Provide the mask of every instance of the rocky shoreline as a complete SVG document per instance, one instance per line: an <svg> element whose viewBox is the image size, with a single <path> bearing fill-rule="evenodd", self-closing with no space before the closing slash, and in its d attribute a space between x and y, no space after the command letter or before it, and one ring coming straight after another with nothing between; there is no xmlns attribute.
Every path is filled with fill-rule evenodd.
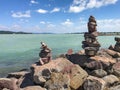
<svg viewBox="0 0 120 90"><path fill-rule="evenodd" d="M69 49L67 53L61 55L57 58L55 60L51 60L51 56L51 50L47 48L47 45L46 45L42 43L42 44L45 49L42 50L45 52L40 53L40 60L37 62L31 65L30 70L31 71L27 71L23 70L18 72L11 73L10 72L6 78L0 78L0 90L120 90L120 37L115 37L116 44L113 46L111 46L107 49L100 49L100 45L101 46L97 40L98 33L96 28L97 24L95 18L92 16L90 16L88 24L88 32L84 34L85 41L82 42L82 44L83 50L79 51L80 52L73 53L73 49ZM46 49L50 51L50 52L46 53ZM46 55L49 53L49 57ZM46 57L42 57L41 58L42 55L45 56Z"/></svg>
<svg viewBox="0 0 120 90"><path fill-rule="evenodd" d="M39 65L39 61L31 65L30 70L31 71L23 71L11 73L8 74L7 78L0 78L0 90L120 90L120 53L116 51L108 49L100 49L95 56L89 57L85 55L85 51L83 50L77 53L73 53L69 54L68 53L62 55L54 60L53 60L48 63L43 65Z"/></svg>

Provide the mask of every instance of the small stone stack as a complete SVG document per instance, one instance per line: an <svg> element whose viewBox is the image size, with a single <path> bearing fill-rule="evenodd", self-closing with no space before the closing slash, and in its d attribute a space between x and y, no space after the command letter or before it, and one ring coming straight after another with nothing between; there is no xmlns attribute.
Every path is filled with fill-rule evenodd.
<svg viewBox="0 0 120 90"><path fill-rule="evenodd" d="M115 51L120 52L120 37L115 37L116 45L115 43L114 49Z"/></svg>
<svg viewBox="0 0 120 90"><path fill-rule="evenodd" d="M92 16L89 17L88 28L88 33L87 31L84 35L85 41L82 42L83 45L82 46L85 50L85 54L89 56L93 56L96 55L96 54L99 49L100 45L96 38L98 35L98 33L96 28L97 24L95 18Z"/></svg>

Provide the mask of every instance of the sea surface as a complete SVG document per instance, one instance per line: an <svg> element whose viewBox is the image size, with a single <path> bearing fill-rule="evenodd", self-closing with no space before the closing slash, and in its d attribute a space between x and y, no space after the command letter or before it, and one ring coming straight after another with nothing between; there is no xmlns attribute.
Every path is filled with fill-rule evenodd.
<svg viewBox="0 0 120 90"><path fill-rule="evenodd" d="M84 39L83 34L1 34L0 37L0 77L5 77L7 74L8 73L21 70L22 69L29 69L32 63L33 63L37 62L39 58L40 46L41 46L40 43L41 41L46 43L52 50L52 54L53 58L55 58L61 54L65 54L66 53L68 49L72 48L74 52L78 52L78 51L82 50L82 42ZM97 38L101 45L101 48L107 48L111 45L113 45L115 44L114 37L116 36L99 36Z"/></svg>

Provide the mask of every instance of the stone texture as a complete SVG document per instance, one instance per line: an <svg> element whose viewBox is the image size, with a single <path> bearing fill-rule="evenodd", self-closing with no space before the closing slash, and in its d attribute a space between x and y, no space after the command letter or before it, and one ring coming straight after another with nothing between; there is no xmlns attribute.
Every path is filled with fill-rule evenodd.
<svg viewBox="0 0 120 90"><path fill-rule="evenodd" d="M34 78L34 82L37 84L42 84L46 82L46 81L50 76L52 71L55 71L60 72L61 71L66 67L73 65L73 63L68 60L64 58L59 58L55 60L53 60L50 62L41 66L37 66L36 64L32 65L32 67L31 67L34 73L33 78Z"/></svg>
<svg viewBox="0 0 120 90"><path fill-rule="evenodd" d="M45 90L47 89L40 87L42 86L30 86L26 87L19 90Z"/></svg>
<svg viewBox="0 0 120 90"><path fill-rule="evenodd" d="M61 73L60 72L63 74L67 74L69 76L70 80L70 87L74 89L76 89L80 87L81 86L88 75L86 71L83 70L80 66L76 65L75 65L71 62L64 58L59 58L55 60L53 60L47 64L40 66L35 66L31 67L35 69L33 69L34 73L34 77L33 75L34 81L35 83L40 85L43 84L47 84L45 83L49 81L50 83L52 82L48 80L52 79L51 78L52 73L56 72L59 73L57 72Z"/></svg>
<svg viewBox="0 0 120 90"><path fill-rule="evenodd" d="M106 52L110 55L115 58L119 58L120 57L120 53L112 50L107 49Z"/></svg>
<svg viewBox="0 0 120 90"><path fill-rule="evenodd" d="M97 51L97 49L93 47L86 47L85 50L85 54L89 56L93 56L96 55Z"/></svg>
<svg viewBox="0 0 120 90"><path fill-rule="evenodd" d="M105 81L103 79L92 76L89 76L86 80L83 85L84 90L104 90L105 86Z"/></svg>
<svg viewBox="0 0 120 90"><path fill-rule="evenodd" d="M24 75L30 73L26 71L19 71L21 72L17 72L9 73L7 77L8 78L12 78L13 77L18 79L24 76Z"/></svg>
<svg viewBox="0 0 120 90"><path fill-rule="evenodd" d="M102 69L98 69L93 71L92 70L91 75L101 78L107 75L107 72Z"/></svg>
<svg viewBox="0 0 120 90"><path fill-rule="evenodd" d="M17 82L17 80L15 79L2 78L0 78L0 90L4 89L4 88L12 90L18 90L18 88L16 84Z"/></svg>
<svg viewBox="0 0 120 90"><path fill-rule="evenodd" d="M26 74L22 77L19 79L18 80L18 85L21 89L22 88L29 86L33 86L34 84L33 80L32 73L28 73Z"/></svg>
<svg viewBox="0 0 120 90"><path fill-rule="evenodd" d="M90 61L89 63L85 63L86 66L85 67L91 70L102 69L103 67L101 62L99 61Z"/></svg>
<svg viewBox="0 0 120 90"><path fill-rule="evenodd" d="M119 77L120 77L120 62L118 62L114 64L112 68L113 70L113 74L114 74Z"/></svg>
<svg viewBox="0 0 120 90"><path fill-rule="evenodd" d="M88 32L84 34L85 41L82 41L82 45L83 43L82 48L86 49L85 50L85 54L88 56L95 56L96 55L98 50L99 50L100 45L96 38L98 35L97 29L96 28L97 24L95 18L92 16L89 17L88 26Z"/></svg>
<svg viewBox="0 0 120 90"><path fill-rule="evenodd" d="M105 56L94 56L89 58L96 61L107 62L109 62L113 64L116 63L116 59L107 57Z"/></svg>
<svg viewBox="0 0 120 90"><path fill-rule="evenodd" d="M70 77L70 87L76 90L78 88L81 86L82 86L83 83L86 79L88 75L87 72L77 65L75 65L72 69L71 67L71 71L69 75Z"/></svg>
<svg viewBox="0 0 120 90"><path fill-rule="evenodd" d="M54 73L54 71L51 75L50 79L46 82L45 83L44 87L48 90L70 90L69 84L70 86L70 79L68 75L66 74L58 73Z"/></svg>
<svg viewBox="0 0 120 90"><path fill-rule="evenodd" d="M111 87L109 90L120 90L120 85L116 85L118 86Z"/></svg>
<svg viewBox="0 0 120 90"><path fill-rule="evenodd" d="M107 86L109 86L113 85L118 82L119 82L119 80L116 76L112 75L108 75L108 76L103 77L103 79L106 83Z"/></svg>

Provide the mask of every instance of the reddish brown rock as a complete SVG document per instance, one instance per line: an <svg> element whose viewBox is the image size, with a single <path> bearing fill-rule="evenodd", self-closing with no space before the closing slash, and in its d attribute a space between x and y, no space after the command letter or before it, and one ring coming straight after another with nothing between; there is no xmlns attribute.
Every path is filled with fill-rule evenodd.
<svg viewBox="0 0 120 90"><path fill-rule="evenodd" d="M12 90L18 90L18 88L16 84L17 82L17 80L15 79L2 78L0 78L0 90L4 89L5 88Z"/></svg>
<svg viewBox="0 0 120 90"><path fill-rule="evenodd" d="M119 58L120 57L120 53L112 50L107 49L106 52L110 55L115 58Z"/></svg>
<svg viewBox="0 0 120 90"><path fill-rule="evenodd" d="M73 87L71 88L76 89L80 87L81 86L88 75L86 71L83 70L80 66L76 65L73 64L73 63L66 59L62 58L57 58L59 59L53 60L47 64L46 64L42 66L33 66L34 70L34 74L33 79L34 77L34 81L36 84L40 84L40 85L45 83L49 80L51 79L51 74L55 72L60 72L64 74L67 74L69 76L70 82L70 87ZM65 81L63 80L62 80L63 82Z"/></svg>
<svg viewBox="0 0 120 90"><path fill-rule="evenodd" d="M57 58L59 59L53 60L50 62L41 66L37 66L36 64L32 65L32 67L34 74L33 79L34 77L34 82L37 84L42 84L46 82L46 81L50 76L52 71L55 71L60 72L61 71L66 67L73 65L73 63L66 59L62 58Z"/></svg>
<svg viewBox="0 0 120 90"><path fill-rule="evenodd" d="M95 57L90 57L90 59L97 61L105 62L109 62L113 64L116 63L116 59L111 58L104 56L93 56Z"/></svg>

